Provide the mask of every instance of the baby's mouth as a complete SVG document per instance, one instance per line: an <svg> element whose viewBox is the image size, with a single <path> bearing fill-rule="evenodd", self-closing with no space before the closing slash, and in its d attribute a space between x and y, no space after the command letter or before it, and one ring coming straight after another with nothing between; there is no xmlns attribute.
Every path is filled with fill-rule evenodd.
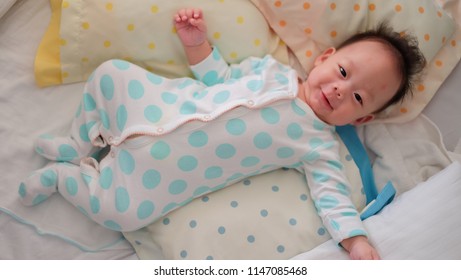
<svg viewBox="0 0 461 280"><path fill-rule="evenodd" d="M322 90L321 95L322 103L324 103L324 106L329 109L332 110L333 110L333 108L329 100L324 92Z"/></svg>

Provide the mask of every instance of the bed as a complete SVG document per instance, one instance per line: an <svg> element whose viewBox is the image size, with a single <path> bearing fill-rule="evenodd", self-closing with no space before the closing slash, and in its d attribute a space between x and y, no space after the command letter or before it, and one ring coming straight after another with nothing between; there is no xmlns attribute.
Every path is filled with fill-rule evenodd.
<svg viewBox="0 0 461 280"><path fill-rule="evenodd" d="M172 12L179 7L190 6L192 1L154 1L140 0L133 6L131 1L107 1L5 0L0 5L0 137L1 141L0 226L0 259L344 259L348 256L332 242L317 216L310 200L306 183L295 170L283 169L249 178L230 187L195 199L148 226L133 232L117 232L106 229L92 222L58 195L35 207L24 207L19 202L18 185L22 178L47 163L33 149L33 140L42 133L65 134L80 100L84 81L95 67L106 59L119 58L131 61L151 71L170 77L190 75L181 49L171 25ZM461 7L458 0L389 1L385 0L321 1L201 0L192 5L203 8L210 27L210 41L219 47L227 61L232 63L250 55L261 56L268 53L294 67L304 76L312 66L313 58L325 47L336 44L353 32L366 28L385 18L395 27L415 33L429 62L424 78L417 85L413 98L386 111L374 122L357 128L357 132L372 158L376 185L381 188L390 180L398 190L395 200L382 211L364 222L370 233L370 238L384 259L461 259L461 218L457 214L461 209L461 96L459 92L461 85ZM352 187L351 196L358 209L365 208L365 197L359 171L343 143L341 153Z"/></svg>

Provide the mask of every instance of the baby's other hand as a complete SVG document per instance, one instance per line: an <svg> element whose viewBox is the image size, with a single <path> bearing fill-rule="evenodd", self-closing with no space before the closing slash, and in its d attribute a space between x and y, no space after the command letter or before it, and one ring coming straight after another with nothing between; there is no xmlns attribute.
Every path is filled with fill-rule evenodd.
<svg viewBox="0 0 461 280"><path fill-rule="evenodd" d="M186 8L184 9L180 9L174 16L174 25L176 29L178 35L180 39L184 46L189 47L194 47L200 45L207 40L207 29L206 24L204 20L202 10L197 8Z"/></svg>

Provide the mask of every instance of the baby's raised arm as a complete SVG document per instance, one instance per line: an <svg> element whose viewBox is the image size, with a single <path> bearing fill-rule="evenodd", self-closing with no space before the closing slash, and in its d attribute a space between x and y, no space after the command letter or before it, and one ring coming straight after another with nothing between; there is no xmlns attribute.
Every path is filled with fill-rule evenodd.
<svg viewBox="0 0 461 280"><path fill-rule="evenodd" d="M181 9L174 15L174 24L179 38L183 45L189 64L194 65L200 62L204 59L211 53L212 49L207 39L207 28L205 20L204 21L202 10L195 8L187 8Z"/></svg>

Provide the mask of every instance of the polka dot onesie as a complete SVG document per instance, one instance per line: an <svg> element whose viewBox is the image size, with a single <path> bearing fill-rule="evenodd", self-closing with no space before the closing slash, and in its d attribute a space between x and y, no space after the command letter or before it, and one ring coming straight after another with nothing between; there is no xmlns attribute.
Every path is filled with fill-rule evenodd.
<svg viewBox="0 0 461 280"><path fill-rule="evenodd" d="M62 196L99 224L117 231L132 231L148 225L173 210L204 194L215 191L248 177L283 167L294 168L305 174L316 208L331 236L338 242L352 236L366 234L358 215L349 197L349 188L339 157L339 145L334 136L334 127L322 122L304 102L297 98L298 82L296 72L270 57L245 59L242 63L229 66L222 58L216 47L212 53L200 63L191 67L197 80L189 78L169 79L158 76L125 61L111 60L97 68L86 84L81 104L72 123L70 137L41 136L36 143L36 151L54 162L32 173L19 187L19 194L26 205L37 205L58 190ZM108 145L109 153L99 162L91 156Z"/></svg>

